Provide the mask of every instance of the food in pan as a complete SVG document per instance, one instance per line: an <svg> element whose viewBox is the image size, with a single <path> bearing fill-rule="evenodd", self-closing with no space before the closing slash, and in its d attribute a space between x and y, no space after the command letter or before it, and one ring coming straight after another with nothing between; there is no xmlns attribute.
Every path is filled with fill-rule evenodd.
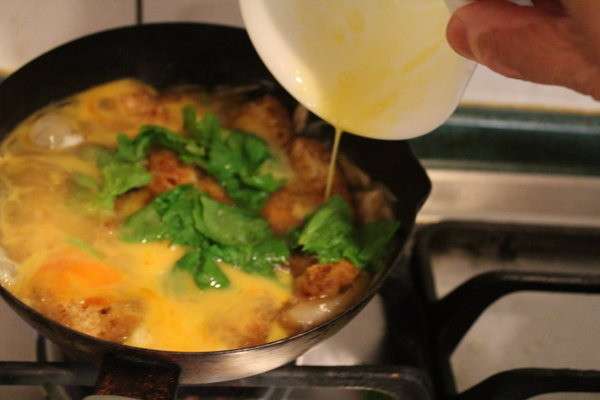
<svg viewBox="0 0 600 400"><path fill-rule="evenodd" d="M160 92L136 80L121 80L97 86L37 112L17 126L0 148L0 282L19 298L48 317L71 328L99 338L145 348L179 351L212 351L260 345L309 329L335 316L357 300L382 261L399 226L393 215L393 196L345 158L339 161L330 199L324 196L330 149L317 139L296 134L289 112L272 95L251 96L236 88L207 90L191 87L180 87Z"/></svg>

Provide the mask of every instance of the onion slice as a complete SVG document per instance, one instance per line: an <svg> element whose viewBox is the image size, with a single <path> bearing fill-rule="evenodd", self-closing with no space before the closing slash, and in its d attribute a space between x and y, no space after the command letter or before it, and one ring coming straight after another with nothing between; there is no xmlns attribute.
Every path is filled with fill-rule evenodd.
<svg viewBox="0 0 600 400"><path fill-rule="evenodd" d="M340 314L354 303L364 292L368 285L368 278L366 274L361 273L352 285L347 290L342 293L332 297L311 299L307 300L300 300L283 311L279 318L282 325L287 328L296 332L306 330L323 323L331 319Z"/></svg>
<svg viewBox="0 0 600 400"><path fill-rule="evenodd" d="M50 112L43 115L34 122L29 133L30 138L34 144L40 147L53 150L58 149L63 149L77 145L83 142L83 136L77 127L75 122L68 118L55 112Z"/></svg>

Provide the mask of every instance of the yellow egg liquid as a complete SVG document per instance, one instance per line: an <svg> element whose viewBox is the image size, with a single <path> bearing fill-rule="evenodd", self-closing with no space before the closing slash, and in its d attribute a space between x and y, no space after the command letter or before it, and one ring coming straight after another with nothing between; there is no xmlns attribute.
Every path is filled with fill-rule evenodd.
<svg viewBox="0 0 600 400"><path fill-rule="evenodd" d="M325 197L326 201L331 196L331 192L335 175L336 165L340 142L343 131L339 128L335 126L335 132L334 141L331 153L326 185Z"/></svg>
<svg viewBox="0 0 600 400"><path fill-rule="evenodd" d="M248 274L237 267L223 264L222 268L232 285L224 290L198 290L190 274L174 270L173 266L186 252L186 248L165 242L131 243L120 240L117 220L123 217L119 208L114 214L100 215L86 213L70 194L72 189L69 178L75 172L95 177L100 176L95 162L82 157L78 147L61 150L49 150L38 147L31 141L31 132L38 119L49 113L66 118L81 127L87 145L115 146L118 131L133 136L142 124L157 123L181 131L181 104L192 104L199 113L203 112L195 93L165 98L161 105L160 121L154 121L155 115L137 115L118 107L122 98L139 101L152 96L154 90L136 81L120 80L89 89L73 97L60 106L42 110L21 123L0 147L0 247L18 267L14 281L0 282L26 303L33 305L49 317L90 334L101 336L95 315L84 307L107 303L106 312L115 313L128 308L141 308L140 319L132 333L112 340L122 339L125 344L146 348L180 351L206 351L230 349L248 345L256 331L267 332L264 341L277 340L289 335L276 320L271 321L260 314L281 309L292 297L292 275L283 269L276 271L276 280ZM66 311L77 316L77 320L65 317Z"/></svg>

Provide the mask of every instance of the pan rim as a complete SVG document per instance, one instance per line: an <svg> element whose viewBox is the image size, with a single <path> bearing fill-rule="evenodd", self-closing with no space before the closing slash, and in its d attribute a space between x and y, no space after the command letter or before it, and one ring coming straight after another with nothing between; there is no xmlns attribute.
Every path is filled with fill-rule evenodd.
<svg viewBox="0 0 600 400"><path fill-rule="evenodd" d="M332 318L311 328L275 341L254 346L223 350L209 351L176 351L146 348L111 341L99 338L73 329L47 317L23 301L15 295L4 285L0 284L0 295L11 303L11 308L15 309L14 304L39 318L42 323L54 329L64 330L71 336L75 335L87 341L99 346L104 350L125 351L130 353L167 360L172 358L187 357L214 357L231 355L280 347L285 344L298 341L305 337L310 336L320 331L326 331L338 321L358 312L372 299L379 290L389 274L400 264L409 240L409 235L413 231L415 224L414 219L410 221L403 221L403 231L407 235L397 247L398 251L389 257L389 262L383 270L372 275L372 279L367 289L354 303ZM0 90L11 81L12 76L17 76L25 71L33 65L41 63L50 54L70 47L77 46L86 41L102 36L141 30L163 29L172 27L179 28L209 28L232 32L245 33L245 28L209 23L179 22L159 22L114 28L104 30L80 37L60 45L47 51L23 65L0 82ZM23 319L31 326L27 320L19 315ZM41 334L37 328L36 333ZM417 209L422 205L418 204Z"/></svg>

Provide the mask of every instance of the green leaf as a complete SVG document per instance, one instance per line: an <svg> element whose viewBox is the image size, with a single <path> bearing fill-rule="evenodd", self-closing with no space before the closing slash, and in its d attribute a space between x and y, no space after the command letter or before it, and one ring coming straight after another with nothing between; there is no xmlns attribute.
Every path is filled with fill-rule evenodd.
<svg viewBox="0 0 600 400"><path fill-rule="evenodd" d="M222 261L241 268L245 272L259 275L271 278L275 276L274 271L274 267L285 263L289 257L289 250L284 240L272 237L254 245L232 246L216 246L214 249L215 253Z"/></svg>
<svg viewBox="0 0 600 400"><path fill-rule="evenodd" d="M356 239L349 205L340 196L333 196L329 201L324 204L309 218L301 232L298 241L304 251L315 254L321 263L329 263L338 261L341 259L346 259L358 267L364 266L360 255L361 251Z"/></svg>
<svg viewBox="0 0 600 400"><path fill-rule="evenodd" d="M202 246L207 242L202 234L196 230L193 214L201 212L201 195L196 188L190 185L181 185L156 197L150 204L130 216L121 227L121 238L126 241L143 242L162 240L168 240L175 244L191 246Z"/></svg>
<svg viewBox="0 0 600 400"><path fill-rule="evenodd" d="M100 171L102 178L102 185L99 191L99 199L104 208L113 210L114 205L114 200L120 195L132 189L145 186L151 182L151 175L140 162L123 162L113 157L111 160L106 160L100 167Z"/></svg>
<svg viewBox="0 0 600 400"><path fill-rule="evenodd" d="M334 196L317 210L307 221L299 233L291 233L291 246L295 246L293 240L297 237L297 243L305 251L316 255L321 263L330 263L345 259L358 267L375 266L385 254L388 245L399 228L399 222L391 220L373 222L356 229L353 224L351 210L347 203L339 196Z"/></svg>
<svg viewBox="0 0 600 400"><path fill-rule="evenodd" d="M213 200L207 196L201 196L202 207L197 209L199 212L194 213L194 218L197 229L208 238L220 244L227 245L237 245L254 244L270 236L271 234L268 224L264 219L252 216L239 208L220 203Z"/></svg>
<svg viewBox="0 0 600 400"><path fill-rule="evenodd" d="M196 143L206 149L206 156L201 166L211 175L217 179L237 205L255 213L260 211L269 194L277 190L283 185L284 181L276 178L269 173L262 172L260 168L271 156L267 142L252 134L239 132L222 128L218 120L213 114L207 113L200 119L197 118L194 109L189 106L183 109L184 129Z"/></svg>
<svg viewBox="0 0 600 400"><path fill-rule="evenodd" d="M189 133L192 138L198 143L206 147L210 147L213 141L219 136L221 127L218 118L214 115L210 113L205 114L202 119L197 119L196 112L194 108L190 106L185 106L183 112L184 130Z"/></svg>
<svg viewBox="0 0 600 400"><path fill-rule="evenodd" d="M183 185L163 194L155 199L155 206L161 216L162 222L166 230L168 239L175 244L191 246L203 246L207 240L197 231L194 220L193 215L200 212L202 207L200 192L194 187L190 185Z"/></svg>
<svg viewBox="0 0 600 400"><path fill-rule="evenodd" d="M375 265L386 255L389 244L400 227L400 222L393 220L384 220L380 221L372 222L362 226L359 231L359 240L361 248L360 257L366 265Z"/></svg>
<svg viewBox="0 0 600 400"><path fill-rule="evenodd" d="M176 263L175 267L188 271L192 276L197 286L203 289L222 289L230 286L230 281L220 268L216 257L211 252L210 247L204 251L199 249L195 249L187 253Z"/></svg>
<svg viewBox="0 0 600 400"><path fill-rule="evenodd" d="M132 139L122 134L117 137L118 146L116 154L117 158L123 161L135 162L145 160L151 148L156 146L168 149L177 153L184 162L195 163L199 165L203 164L203 157L205 153L205 149L193 141L175 133L166 128L152 125L148 125L140 128L138 135Z"/></svg>
<svg viewBox="0 0 600 400"><path fill-rule="evenodd" d="M129 242L139 242L143 243L155 241L166 240L167 238L167 233L166 226L163 225L161 217L155 207L147 206L131 215L120 228L119 236L123 240Z"/></svg>
<svg viewBox="0 0 600 400"><path fill-rule="evenodd" d="M274 237L265 220L251 215L240 209L214 201L191 185L181 185L155 198L151 203L128 218L121 227L120 236L125 241L144 242L160 240L168 240L173 243L187 246L191 249L186 257L178 262L176 266L191 273L197 285L201 288L209 288L226 287L226 283L219 274L218 260L237 266L246 272L274 278L273 267L285 263L289 256L289 250L285 241Z"/></svg>

